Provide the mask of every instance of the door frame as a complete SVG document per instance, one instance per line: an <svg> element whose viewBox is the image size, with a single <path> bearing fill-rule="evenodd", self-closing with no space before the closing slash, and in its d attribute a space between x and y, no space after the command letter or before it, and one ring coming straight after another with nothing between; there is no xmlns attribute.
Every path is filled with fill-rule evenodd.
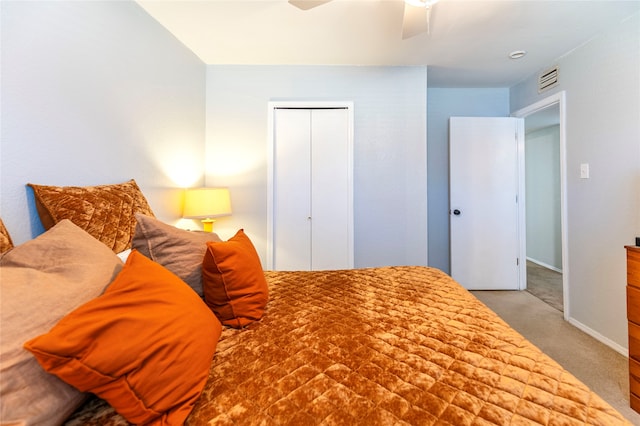
<svg viewBox="0 0 640 426"><path fill-rule="evenodd" d="M274 171L274 152L275 144L274 123L276 110L285 108L296 109L346 109L348 114L348 166L348 179L349 197L348 213L351 226L347 242L351 258L349 264L354 265L354 215L353 202L354 164L353 157L354 135L354 103L350 101L269 101L268 105L267 166L267 231L266 270L273 270L274 264L274 219L273 215L274 203L273 195Z"/></svg>
<svg viewBox="0 0 640 426"><path fill-rule="evenodd" d="M551 106L558 104L559 108L559 134L560 156L560 195L561 199L560 206L561 236L562 262L563 307L564 320L570 320L569 275L569 267L568 236L567 205L567 170L566 139L566 94L564 90L556 93L518 110L511 114L512 116L526 119L527 116ZM526 233L526 226L523 231Z"/></svg>

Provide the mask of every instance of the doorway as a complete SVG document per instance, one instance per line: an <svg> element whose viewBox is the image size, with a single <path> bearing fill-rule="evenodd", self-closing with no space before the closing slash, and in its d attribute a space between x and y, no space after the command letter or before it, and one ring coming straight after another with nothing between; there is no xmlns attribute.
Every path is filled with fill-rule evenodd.
<svg viewBox="0 0 640 426"><path fill-rule="evenodd" d="M550 305L563 312L565 319L569 318L566 206L566 171L565 100L564 91L515 112L513 116L525 118L526 208L526 224L527 290Z"/></svg>

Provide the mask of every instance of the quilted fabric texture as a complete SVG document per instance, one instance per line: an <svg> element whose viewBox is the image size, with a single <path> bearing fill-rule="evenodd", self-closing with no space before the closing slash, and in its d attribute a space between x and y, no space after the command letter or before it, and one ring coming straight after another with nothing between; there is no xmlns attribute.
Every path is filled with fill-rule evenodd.
<svg viewBox="0 0 640 426"><path fill-rule="evenodd" d="M352 425L631 425L622 416L573 376L512 329L477 299L439 270L420 267L389 267L346 271L292 272L265 272L271 293L264 318L242 330L228 328L223 331L204 391L187 420L186 425L229 425L233 424ZM94 423L88 411L79 412L69 423L74 425L121 424L121 419L108 415L108 408L94 400L91 407L103 423Z"/></svg>
<svg viewBox="0 0 640 426"><path fill-rule="evenodd" d="M0 220L0 254L4 253L14 247L11 237L1 218Z"/></svg>
<svg viewBox="0 0 640 426"><path fill-rule="evenodd" d="M63 187L27 184L33 189L38 213L44 228L48 229L63 219L68 219L117 253L130 248L136 225L135 214L139 213L153 217L154 215L147 201L134 179L123 183L94 186L67 186Z"/></svg>

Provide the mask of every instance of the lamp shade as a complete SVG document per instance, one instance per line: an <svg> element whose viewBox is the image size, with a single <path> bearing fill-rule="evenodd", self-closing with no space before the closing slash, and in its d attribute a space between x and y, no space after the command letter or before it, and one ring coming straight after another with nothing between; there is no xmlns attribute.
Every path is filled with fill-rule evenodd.
<svg viewBox="0 0 640 426"><path fill-rule="evenodd" d="M185 190L183 213L183 218L211 218L231 215L231 209L230 196L228 188L191 188Z"/></svg>

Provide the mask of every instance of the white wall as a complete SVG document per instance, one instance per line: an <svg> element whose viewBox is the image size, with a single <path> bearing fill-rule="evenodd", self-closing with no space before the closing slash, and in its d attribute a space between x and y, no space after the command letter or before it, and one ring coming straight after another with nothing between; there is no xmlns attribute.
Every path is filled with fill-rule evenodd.
<svg viewBox="0 0 640 426"><path fill-rule="evenodd" d="M505 88L428 88L428 164L427 168L428 178L428 227L429 241L428 245L429 265L450 273L449 201L449 117L454 116L487 117L504 117L509 116L509 90Z"/></svg>
<svg viewBox="0 0 640 426"><path fill-rule="evenodd" d="M27 183L51 185L90 185L122 182L134 178L142 188L157 216L166 220L176 219L180 213L179 191L166 189L202 183L204 166L203 156L205 135L205 65L134 2L104 1L3 1L1 5L2 62L0 172L0 214L17 245L43 232Z"/></svg>
<svg viewBox="0 0 640 426"><path fill-rule="evenodd" d="M211 66L207 68L207 185L230 186L234 215L216 222L217 232L225 239L242 226L254 242L265 266L267 225L267 105L269 101L354 101L354 165L355 267L410 264L427 265L426 116L426 94L427 76L425 67L273 66Z"/></svg>
<svg viewBox="0 0 640 426"><path fill-rule="evenodd" d="M569 280L570 320L608 343L623 348L627 347L626 302L625 289L626 280L625 245L634 244L634 238L640 231L639 214L640 202L640 12L558 60L560 84L549 92L537 94L535 75L511 89L511 110L516 111L560 90L566 90L567 186L568 234L568 268ZM580 163L590 163L591 179L580 179Z"/></svg>
<svg viewBox="0 0 640 426"><path fill-rule="evenodd" d="M561 206L560 147L560 126L554 125L526 133L525 152L526 210L526 254L527 258L545 266L562 271Z"/></svg>

